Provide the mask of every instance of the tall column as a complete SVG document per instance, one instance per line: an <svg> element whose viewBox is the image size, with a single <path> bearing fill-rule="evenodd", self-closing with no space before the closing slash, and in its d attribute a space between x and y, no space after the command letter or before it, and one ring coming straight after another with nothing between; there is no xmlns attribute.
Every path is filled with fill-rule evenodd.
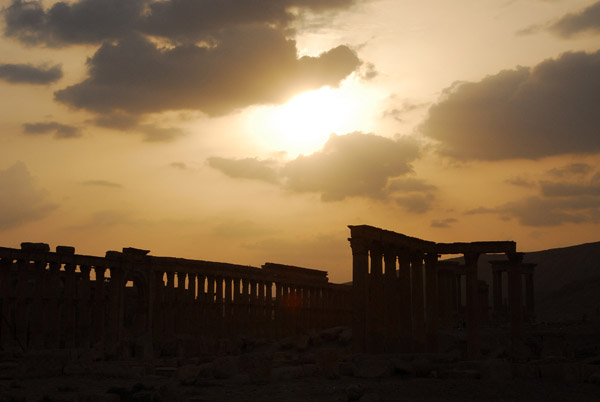
<svg viewBox="0 0 600 402"><path fill-rule="evenodd" d="M508 288L509 304L511 320L511 334L514 341L522 339L523 315L522 288L521 266L524 253L506 253L509 260L508 279Z"/></svg>
<svg viewBox="0 0 600 402"><path fill-rule="evenodd" d="M109 352L115 353L119 342L121 338L123 319L123 314L122 303L125 285L124 280L124 273L122 267L110 267L110 286L109 309L109 320L108 324L109 332L108 340L109 340L107 347Z"/></svg>
<svg viewBox="0 0 600 402"><path fill-rule="evenodd" d="M78 329L77 344L85 348L90 347L90 275L91 267L87 265L80 265L81 277L79 284L78 319Z"/></svg>
<svg viewBox="0 0 600 402"><path fill-rule="evenodd" d="M400 310L399 322L400 341L399 350L404 353L413 351L413 328L412 305L411 267L410 260L410 255L407 250L402 250L398 255L399 266L398 279L399 308Z"/></svg>
<svg viewBox="0 0 600 402"><path fill-rule="evenodd" d="M438 257L436 253L428 253L425 257L425 267L426 287L425 285L426 299L427 347L427 352L437 352L438 348L438 337L439 325L438 321L439 317L437 295L438 297L438 290L436 262Z"/></svg>
<svg viewBox="0 0 600 402"><path fill-rule="evenodd" d="M400 311L397 282L396 265L396 252L392 247L385 249L384 256L385 269L384 280L384 290L383 294L385 303L384 308L384 321L386 338L385 343L386 351L390 352L394 352L398 350L399 326L399 311Z"/></svg>
<svg viewBox="0 0 600 402"><path fill-rule="evenodd" d="M419 253L415 253L411 255L412 278L412 312L413 326L414 346L415 352L426 352L426 333L425 316L424 283L423 260L423 254Z"/></svg>
<svg viewBox="0 0 600 402"><path fill-rule="evenodd" d="M353 334L353 346L354 352L363 352L367 351L366 323L367 321L368 291L367 287L368 281L369 263L368 246L365 240L361 239L351 238L350 241L353 257L353 267L352 276L353 286L352 290L353 294L353 318L352 322Z"/></svg>
<svg viewBox="0 0 600 402"><path fill-rule="evenodd" d="M75 334L76 330L75 321L76 286L75 272L76 266L72 264L67 264L64 266L65 270L65 284L64 291L63 308L65 320L64 327L64 332L65 348L73 348L75 345ZM110 319L114 319L112 315Z"/></svg>
<svg viewBox="0 0 600 402"><path fill-rule="evenodd" d="M44 302L44 294L46 282L45 273L46 261L37 261L33 263L34 273L34 284L33 299L31 307L31 316L30 331L29 331L31 346L36 349L40 349L43 348L45 342L46 328L46 318L45 311L46 305Z"/></svg>
<svg viewBox="0 0 600 402"><path fill-rule="evenodd" d="M380 242L372 242L370 250L371 268L371 272L368 278L369 286L369 301L368 305L369 309L367 320L368 351L376 353L380 353L384 351L385 342L383 330L384 328L384 309L382 267L382 248Z"/></svg>
<svg viewBox="0 0 600 402"><path fill-rule="evenodd" d="M525 304L527 316L527 321L531 323L535 320L534 295L534 276L533 267L531 267L529 272L525 273Z"/></svg>
<svg viewBox="0 0 600 402"><path fill-rule="evenodd" d="M466 273L466 307L467 329L467 355L469 359L478 359L480 354L480 350L479 305L478 301L479 297L479 290L477 264L480 253L464 253Z"/></svg>
<svg viewBox="0 0 600 402"><path fill-rule="evenodd" d="M492 263L492 284L493 300L493 304L494 316L497 317L501 314L502 306L502 271L500 267L496 267Z"/></svg>
<svg viewBox="0 0 600 402"><path fill-rule="evenodd" d="M11 296L11 289L10 278L13 260L8 258L2 258L0 261L0 296L2 309L0 312L2 315L0 322L0 349L5 350L12 344L12 337L10 332L12 327L12 321L10 312Z"/></svg>
<svg viewBox="0 0 600 402"><path fill-rule="evenodd" d="M95 268L94 297L94 344L104 342L105 324L105 288L104 277L106 269L105 267L100 267L96 266ZM53 269L52 264L49 268Z"/></svg>

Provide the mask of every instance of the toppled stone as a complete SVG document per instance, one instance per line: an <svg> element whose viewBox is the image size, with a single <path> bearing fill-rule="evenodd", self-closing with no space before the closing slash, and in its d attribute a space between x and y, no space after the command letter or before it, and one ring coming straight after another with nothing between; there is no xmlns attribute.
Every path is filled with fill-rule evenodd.
<svg viewBox="0 0 600 402"><path fill-rule="evenodd" d="M354 376L361 378L383 378L391 376L393 370L391 362L387 359L381 358L368 357L355 362Z"/></svg>
<svg viewBox="0 0 600 402"><path fill-rule="evenodd" d="M339 359L340 361L339 352L335 349L320 349L317 353L316 357L316 361L319 368L325 377L330 378L338 378L340 374L340 370Z"/></svg>
<svg viewBox="0 0 600 402"><path fill-rule="evenodd" d="M191 385L195 383L200 375L201 370L199 366L195 365L185 365L178 368L175 374L175 376L179 382L183 385Z"/></svg>
<svg viewBox="0 0 600 402"><path fill-rule="evenodd" d="M392 357L391 362L393 369L394 374L400 375L403 376L411 376L415 374L412 364L402 359L398 358L393 358Z"/></svg>
<svg viewBox="0 0 600 402"><path fill-rule="evenodd" d="M230 378L239 373L238 358L233 356L228 356L226 357L221 357L214 360L213 365L213 376L218 379L225 379Z"/></svg>
<svg viewBox="0 0 600 402"><path fill-rule="evenodd" d="M271 376L272 379L276 381L283 380L289 380L302 378L304 374L302 366L284 366L273 369Z"/></svg>
<svg viewBox="0 0 600 402"><path fill-rule="evenodd" d="M360 385L354 384L349 386L346 389L347 401L351 402L354 401L359 401L361 397L362 397L364 393L364 390Z"/></svg>

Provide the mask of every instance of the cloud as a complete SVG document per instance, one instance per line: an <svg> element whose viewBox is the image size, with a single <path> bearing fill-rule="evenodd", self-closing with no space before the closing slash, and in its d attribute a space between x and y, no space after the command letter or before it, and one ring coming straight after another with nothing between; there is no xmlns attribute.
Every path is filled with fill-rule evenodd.
<svg viewBox="0 0 600 402"><path fill-rule="evenodd" d="M121 184L104 180L89 180L82 183L82 184L86 186L95 186L113 188L122 188Z"/></svg>
<svg viewBox="0 0 600 402"><path fill-rule="evenodd" d="M417 158L419 153L419 146L414 140L407 138L391 139L371 134L355 133L343 135L332 134L321 151L316 152L308 156L300 156L287 164L282 170L282 175L287 178L286 187L292 192L313 192L320 193L323 201L339 201L347 197L358 196L372 198L384 198L387 193L388 180L395 177L405 175L412 172L411 162Z"/></svg>
<svg viewBox="0 0 600 402"><path fill-rule="evenodd" d="M170 167L181 170L188 170L189 168L186 163L180 162L173 162L169 164Z"/></svg>
<svg viewBox="0 0 600 402"><path fill-rule="evenodd" d="M441 154L462 160L495 160L521 158L534 159L547 156L571 153L583 154L600 152L600 137L598 133L600 118L597 106L600 102L600 51L593 53L580 52L563 54L559 58L547 60L532 68L520 67L513 70L506 70L475 83L458 83L445 90L442 99L430 108L427 118L421 126L421 131L425 136L438 141L438 149Z"/></svg>
<svg viewBox="0 0 600 402"><path fill-rule="evenodd" d="M207 165L233 178L256 180L278 185L292 193L319 193L323 201L340 201L350 197L358 197L393 200L410 212L421 213L430 209L437 188L419 179L411 177L400 177L412 173L412 163L419 155L419 145L415 140L408 138L392 139L372 134L355 132L344 135L332 134L322 149L308 156L301 155L295 159L283 164L270 160L261 160L256 158L232 159L212 157L207 160Z"/></svg>
<svg viewBox="0 0 600 402"><path fill-rule="evenodd" d="M520 187L530 187L535 186L535 182L532 181L518 176L517 176L505 180L505 183Z"/></svg>
<svg viewBox="0 0 600 402"><path fill-rule="evenodd" d="M448 228L452 226L453 224L457 222L457 220L453 218L445 218L447 219L437 220L433 220L430 226L434 228Z"/></svg>
<svg viewBox="0 0 600 402"><path fill-rule="evenodd" d="M37 67L29 64L0 64L0 78L11 83L21 83L43 85L50 84L59 80L63 75L61 65L49 66L42 65Z"/></svg>
<svg viewBox="0 0 600 402"><path fill-rule="evenodd" d="M115 40L129 33L140 19L143 12L146 0L81 0L71 4L64 2L58 2L45 11L40 1L30 1L14 0L11 5L3 11L5 22L5 36L15 38L23 43L31 45L44 44L50 46L61 46L69 44L96 44L108 40Z"/></svg>
<svg viewBox="0 0 600 402"><path fill-rule="evenodd" d="M141 36L131 36L115 44L106 42L88 61L89 76L86 80L56 92L55 99L70 106L100 113L123 113L132 115L173 110L197 109L211 116L223 115L252 104L273 104L282 103L297 92L327 86L336 86L362 63L348 46L339 46L316 57L303 57L298 59L295 41L286 39L282 32L271 28L252 27L230 31L223 35L217 47L205 47L194 45L184 45L171 48L160 48Z"/></svg>
<svg viewBox="0 0 600 402"><path fill-rule="evenodd" d="M270 160L260 160L256 158L234 159L230 159L218 157L209 157L207 161L208 166L220 171L224 174L232 178L255 180L275 184L279 182L279 177L275 162Z"/></svg>
<svg viewBox="0 0 600 402"><path fill-rule="evenodd" d="M44 218L54 210L56 206L49 202L47 192L39 186L26 167L22 162L18 162L4 170L0 170L0 212L0 230L4 230L18 226L27 222L39 220Z"/></svg>
<svg viewBox="0 0 600 402"><path fill-rule="evenodd" d="M592 172L593 168L589 164L583 163L572 163L559 168L554 168L548 171L547 170L547 174L555 177L561 177L577 176L586 175Z"/></svg>
<svg viewBox="0 0 600 402"><path fill-rule="evenodd" d="M54 138L59 139L68 139L81 137L81 133L80 129L74 126L68 125L63 124L55 122L47 122L43 123L27 123L23 124L23 132L27 135L42 135L47 134L54 133Z"/></svg>
<svg viewBox="0 0 600 402"><path fill-rule="evenodd" d="M576 13L568 14L564 16L550 26L549 30L559 36L565 38L569 38L582 33L589 33L600 34L600 1L599 1Z"/></svg>
<svg viewBox="0 0 600 402"><path fill-rule="evenodd" d="M5 35L31 45L43 44L51 46L63 46L75 44L97 44L120 39L135 32L179 42L190 43L201 41L213 42L215 32L240 26L259 25L286 28L299 15L292 10L307 10L317 13L348 8L356 1L352 0L258 0L250 1L228 0L166 0L162 1L142 0L81 0L70 3L58 2L45 10L40 1L13 0L12 4L4 10L5 28Z"/></svg>
<svg viewBox="0 0 600 402"><path fill-rule="evenodd" d="M528 226L555 226L566 223L596 223L600 222L600 197L593 197L585 196L583 197L551 198L531 197L521 200L508 203L498 208L498 213L505 214L518 220L521 225Z"/></svg>
<svg viewBox="0 0 600 402"><path fill-rule="evenodd" d="M464 214L472 215L477 214L498 214L502 219L516 218L521 225L541 227L555 226L567 223L581 224L586 223L600 223L600 172L591 175L591 168L586 164L571 164L561 168L553 169L548 172L561 179L559 181L547 180L540 180L540 194L514 201L492 208L483 207L468 211Z"/></svg>

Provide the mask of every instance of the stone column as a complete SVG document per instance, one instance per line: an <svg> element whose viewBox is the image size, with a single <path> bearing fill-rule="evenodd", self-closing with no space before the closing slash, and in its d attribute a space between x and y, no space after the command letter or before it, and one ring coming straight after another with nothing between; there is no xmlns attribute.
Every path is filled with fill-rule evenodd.
<svg viewBox="0 0 600 402"><path fill-rule="evenodd" d="M283 292L283 287L281 283L277 282L275 283L276 289L275 304L274 308L275 312L274 326L275 330L275 337L278 338L283 335L283 302L282 298Z"/></svg>
<svg viewBox="0 0 600 402"><path fill-rule="evenodd" d="M258 295L257 308L258 312L257 317L257 336L262 338L266 336L266 311L265 288L265 283L262 281L258 281Z"/></svg>
<svg viewBox="0 0 600 402"><path fill-rule="evenodd" d="M164 331L165 318L164 299L164 272L160 271L155 271L153 274L153 284L151 298L152 309L153 313L151 318L152 324L152 337L155 341L162 342L165 336Z"/></svg>
<svg viewBox="0 0 600 402"><path fill-rule="evenodd" d="M369 340L368 351L375 353L380 353L384 351L385 342L384 333L384 308L385 304L383 299L382 256L382 248L380 242L372 242L370 249L371 268L368 281L369 283L369 301L368 305L369 309L367 320L367 334Z"/></svg>
<svg viewBox="0 0 600 402"><path fill-rule="evenodd" d="M398 350L399 332L399 322L400 302L398 292L398 282L396 266L396 253L394 249L390 247L385 249L384 254L385 269L384 280L384 290L383 294L385 303L384 308L384 321L386 338L385 345L387 352L395 352Z"/></svg>
<svg viewBox="0 0 600 402"><path fill-rule="evenodd" d="M86 348L90 348L90 273L91 267L87 265L80 265L81 278L79 284L78 319L78 328L77 345Z"/></svg>
<svg viewBox="0 0 600 402"><path fill-rule="evenodd" d="M428 253L425 257L425 270L426 284L425 288L426 296L426 320L427 326L426 330L427 334L427 352L434 353L438 351L438 337L439 325L438 321L439 317L437 295L438 297L437 271L436 266L438 255L435 253Z"/></svg>
<svg viewBox="0 0 600 402"><path fill-rule="evenodd" d="M105 324L105 293L104 295L105 288L104 277L106 269L105 267L101 267L95 266L95 273L96 276L94 284L94 344L104 342ZM52 269L52 263L51 265L51 271Z"/></svg>
<svg viewBox="0 0 600 402"><path fill-rule="evenodd" d="M17 260L17 280L15 296L15 303L16 309L14 318L16 338L20 348L27 349L27 329L29 320L28 307L30 292L28 288L28 284L30 265L29 260Z"/></svg>
<svg viewBox="0 0 600 402"><path fill-rule="evenodd" d="M231 337L233 329L232 323L233 321L233 313L232 309L233 305L233 286L231 278L225 277L224 280L225 284L224 309L224 324L225 332L227 337Z"/></svg>
<svg viewBox="0 0 600 402"><path fill-rule="evenodd" d="M368 245L365 240L361 239L351 238L350 241L353 257L353 269L352 273L353 289L353 318L352 322L353 334L353 350L358 353L367 351L367 335L366 330L368 297L368 280L369 264Z"/></svg>
<svg viewBox="0 0 600 402"><path fill-rule="evenodd" d="M534 277L533 266L530 266L528 271L525 275L525 304L527 317L527 321L531 323L535 321L534 295Z"/></svg>
<svg viewBox="0 0 600 402"><path fill-rule="evenodd" d="M2 302L1 306L2 306L1 312L2 316L0 322L0 347L3 351L12 346L12 337L10 332L12 325L10 305L11 305L11 288L10 279L13 260L9 258L2 258L0 261L0 298Z"/></svg>
<svg viewBox="0 0 600 402"><path fill-rule="evenodd" d="M492 261L492 274L493 310L493 316L496 318L500 316L502 311L502 271L500 267L495 267Z"/></svg>
<svg viewBox="0 0 600 402"><path fill-rule="evenodd" d="M467 355L468 359L478 359L480 355L480 337L479 318L480 312L478 300L479 300L479 289L477 265L479 253L464 253L466 273L466 307L467 329Z"/></svg>
<svg viewBox="0 0 600 402"><path fill-rule="evenodd" d="M44 261L35 261L33 265L34 273L34 283L33 300L31 306L31 320L29 333L30 337L31 347L37 349L42 349L45 343L46 327L46 316L45 311L46 305L44 302L44 295L46 284L45 272L46 262Z"/></svg>
<svg viewBox="0 0 600 402"><path fill-rule="evenodd" d="M398 253L399 269L398 275L399 315L399 324L400 340L399 351L405 353L413 351L413 328L412 305L411 267L410 260L410 255L407 250L403 250Z"/></svg>
<svg viewBox="0 0 600 402"><path fill-rule="evenodd" d="M109 341L107 347L109 352L115 353L118 345L121 339L123 320L123 314L122 303L125 285L124 280L124 273L122 267L110 267L110 286L109 309L109 320L108 324L109 332Z"/></svg>
<svg viewBox="0 0 600 402"><path fill-rule="evenodd" d="M423 260L423 254L419 253L415 253L411 255L412 281L412 310L414 345L414 352L426 352L426 333L425 316L424 283Z"/></svg>
<svg viewBox="0 0 600 402"><path fill-rule="evenodd" d="M265 310L266 320L266 336L270 338L276 337L275 336L273 325L274 310L273 301L273 281L266 281L265 298L265 306L266 312Z"/></svg>
<svg viewBox="0 0 600 402"><path fill-rule="evenodd" d="M508 277L508 288L509 304L511 320L511 333L513 341L522 340L523 315L522 284L521 267L524 253L506 253L509 260Z"/></svg>

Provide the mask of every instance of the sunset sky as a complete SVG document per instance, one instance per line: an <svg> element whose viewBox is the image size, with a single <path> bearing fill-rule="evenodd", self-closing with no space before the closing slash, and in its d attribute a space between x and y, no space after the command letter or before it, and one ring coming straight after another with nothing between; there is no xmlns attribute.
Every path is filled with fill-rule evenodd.
<svg viewBox="0 0 600 402"><path fill-rule="evenodd" d="M24 241L76 246L77 253L99 255L128 246L149 249L153 255L182 257L258 266L268 261L328 270L333 283L352 279L348 225L368 224L437 242L515 240L520 251L532 251L600 240L600 1L576 0L129 0L24 1L0 0L0 246L17 247Z"/></svg>

